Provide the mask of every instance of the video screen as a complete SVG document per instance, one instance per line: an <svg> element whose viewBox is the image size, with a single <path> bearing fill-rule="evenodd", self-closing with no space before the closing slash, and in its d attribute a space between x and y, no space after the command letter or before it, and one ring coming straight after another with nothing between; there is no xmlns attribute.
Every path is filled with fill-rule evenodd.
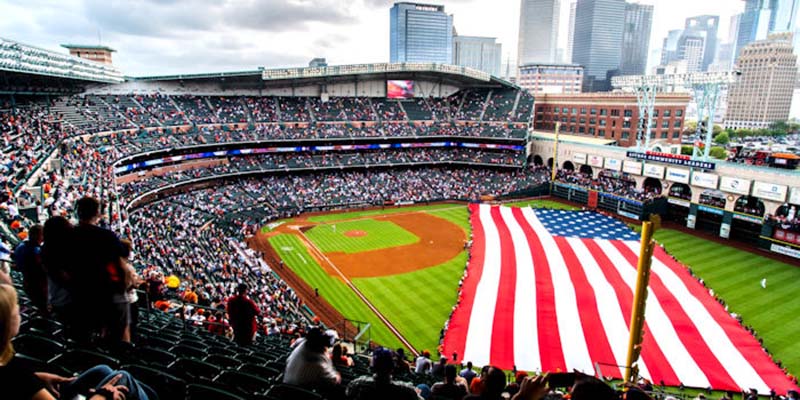
<svg viewBox="0 0 800 400"><path fill-rule="evenodd" d="M414 97L414 81L408 80L387 80L387 99L410 99Z"/></svg>

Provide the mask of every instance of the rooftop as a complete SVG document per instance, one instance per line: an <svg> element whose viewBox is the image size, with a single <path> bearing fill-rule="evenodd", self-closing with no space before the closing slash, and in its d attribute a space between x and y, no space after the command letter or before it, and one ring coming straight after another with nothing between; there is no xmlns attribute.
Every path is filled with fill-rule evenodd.
<svg viewBox="0 0 800 400"><path fill-rule="evenodd" d="M62 44L59 46L69 49L80 49L99 50L103 50L111 52L116 52L116 50L112 48L106 46L98 45L88 45L66 44Z"/></svg>

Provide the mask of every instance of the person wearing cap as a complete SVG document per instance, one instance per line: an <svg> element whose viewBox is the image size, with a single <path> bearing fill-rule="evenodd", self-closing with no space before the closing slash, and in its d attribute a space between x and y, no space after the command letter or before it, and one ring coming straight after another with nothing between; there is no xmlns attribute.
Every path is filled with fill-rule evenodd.
<svg viewBox="0 0 800 400"><path fill-rule="evenodd" d="M415 362L415 371L417 374L428 373L429 375L432 365L430 358L430 352L427 350L423 350L421 354L418 357Z"/></svg>
<svg viewBox="0 0 800 400"><path fill-rule="evenodd" d="M251 344L254 339L257 329L257 318L260 314L259 308L252 299L248 298L248 286L243 283L238 285L236 294L229 299L227 305L227 311L229 315L229 321L234 333L234 341L241 346L245 346Z"/></svg>
<svg viewBox="0 0 800 400"><path fill-rule="evenodd" d="M409 383L392 380L392 372L395 366L394 359L394 355L391 350L383 348L377 348L373 353L371 368L373 372L373 376L362 376L354 380L347 386L346 395L349 400L370 400L374 399L391 400L419 400L421 399L414 387Z"/></svg>
<svg viewBox="0 0 800 400"><path fill-rule="evenodd" d="M311 327L305 337L299 339L295 342L294 349L288 358L284 375L283 383L324 391L332 391L341 381L341 377L334 367L331 359L327 354L327 350L335 343L336 337L329 332L324 331L318 327Z"/></svg>

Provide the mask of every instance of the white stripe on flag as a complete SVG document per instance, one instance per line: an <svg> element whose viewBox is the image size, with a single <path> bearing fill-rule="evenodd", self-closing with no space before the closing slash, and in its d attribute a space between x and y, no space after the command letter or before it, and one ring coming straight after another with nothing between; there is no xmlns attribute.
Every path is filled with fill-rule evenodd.
<svg viewBox="0 0 800 400"><path fill-rule="evenodd" d="M594 290L600 318L604 327L604 331L620 371L620 376L624 376L629 334L628 322L625 318L619 300L614 289L603 273L596 260L580 238L567 238L568 242L574 251L586 275L588 281ZM640 375L652 380L643 359L638 362Z"/></svg>
<svg viewBox="0 0 800 400"><path fill-rule="evenodd" d="M660 278L663 283L673 294L685 312L692 321L709 348L723 366L733 380L742 388L755 388L761 393L767 393L770 389L750 363L732 342L724 330L716 321L698 299L692 295L681 279L668 267L653 256L652 265L652 272ZM636 243L626 243L634 251L638 251Z"/></svg>
<svg viewBox="0 0 800 400"><path fill-rule="evenodd" d="M514 244L516 263L516 276L514 314L514 361L519 370L532 371L541 371L541 362L538 342L536 290L536 284L530 247L524 232L514 216L511 208L501 207L501 214L508 228Z"/></svg>
<svg viewBox="0 0 800 400"><path fill-rule="evenodd" d="M688 386L705 388L709 386L709 381L704 373L694 360L680 339L673 325L652 290L648 289L648 295L645 313L645 317L650 330L645 334L652 335L681 382ZM606 240L595 240L609 258L613 265L632 292L635 292L636 271L615 246Z"/></svg>
<svg viewBox="0 0 800 400"><path fill-rule="evenodd" d="M567 369L581 371L590 375L594 373L594 366L590 357L578 309L576 296L574 287L559 248L551 235L536 216L533 210L526 207L523 212L529 224L537 234L547 256L552 276L559 333Z"/></svg>
<svg viewBox="0 0 800 400"><path fill-rule="evenodd" d="M482 274L476 290L466 338L463 359L472 361L476 365L489 365L490 357L494 315L498 296L501 262L501 250L499 234L491 213L491 206L482 204L479 209L479 218L484 229L485 243L485 256Z"/></svg>

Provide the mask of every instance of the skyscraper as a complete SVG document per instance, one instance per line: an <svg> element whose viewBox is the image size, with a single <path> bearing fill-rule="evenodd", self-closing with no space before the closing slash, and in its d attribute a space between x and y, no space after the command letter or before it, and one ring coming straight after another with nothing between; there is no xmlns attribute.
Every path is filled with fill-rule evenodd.
<svg viewBox="0 0 800 400"><path fill-rule="evenodd" d="M606 91L610 89L610 79L612 75L619 73L623 32L624 25L620 23L620 19L625 13L625 0L578 0L576 11L574 41L572 55L572 62L584 66L584 91Z"/></svg>
<svg viewBox="0 0 800 400"><path fill-rule="evenodd" d="M445 6L405 2L397 2L390 10L390 62L431 62L449 64L453 61L452 49L453 41L453 16L445 13Z"/></svg>
<svg viewBox="0 0 800 400"><path fill-rule="evenodd" d="M501 70L502 44L495 42L496 38L454 35L453 54L453 64L472 68L486 72L494 76L500 76Z"/></svg>
<svg viewBox="0 0 800 400"><path fill-rule="evenodd" d="M626 3L625 8L625 13L620 71L621 75L641 75L645 73L647 62L650 37L652 24L653 6L634 3Z"/></svg>
<svg viewBox="0 0 800 400"><path fill-rule="evenodd" d="M698 72L702 71L705 56L706 38L707 33L702 31L690 32L684 31L684 33L679 40L678 49L678 59L686 62L686 72Z"/></svg>
<svg viewBox="0 0 800 400"><path fill-rule="evenodd" d="M742 74L737 81L731 85L728 96L725 123L726 128L767 128L774 122L787 120L789 116L794 88L797 75L797 56L793 54L791 33L777 33L769 36L767 40L755 41L742 48L736 63Z"/></svg>
<svg viewBox="0 0 800 400"><path fill-rule="evenodd" d="M798 14L800 14L800 0L746 0L745 9L740 20L736 44L737 47L736 52L737 56L743 46L756 40L762 40L766 39L768 34L772 33L787 32L796 32L798 29L797 23ZM794 38L795 41L799 38Z"/></svg>
<svg viewBox="0 0 800 400"><path fill-rule="evenodd" d="M557 43L560 7L560 0L521 0L517 63L520 65L539 62L546 63L552 63L557 61Z"/></svg>
<svg viewBox="0 0 800 400"><path fill-rule="evenodd" d="M684 31L679 29L677 30L671 30L668 32L668 36L664 39L662 48L661 59L660 65L666 65L670 63L679 59L678 54L678 47L680 38Z"/></svg>
<svg viewBox="0 0 800 400"><path fill-rule="evenodd" d="M703 57L699 71L706 71L709 65L713 63L717 50L717 38L719 22L719 16L704 15L692 17L686 19L685 24L684 35L697 37L704 36L704 44ZM700 35L699 32L704 32L706 35Z"/></svg>
<svg viewBox="0 0 800 400"><path fill-rule="evenodd" d="M571 62L574 40L575 17L576 13L577 1L572 1L570 4L570 10L568 24L568 32L567 47L565 56L566 62Z"/></svg>

